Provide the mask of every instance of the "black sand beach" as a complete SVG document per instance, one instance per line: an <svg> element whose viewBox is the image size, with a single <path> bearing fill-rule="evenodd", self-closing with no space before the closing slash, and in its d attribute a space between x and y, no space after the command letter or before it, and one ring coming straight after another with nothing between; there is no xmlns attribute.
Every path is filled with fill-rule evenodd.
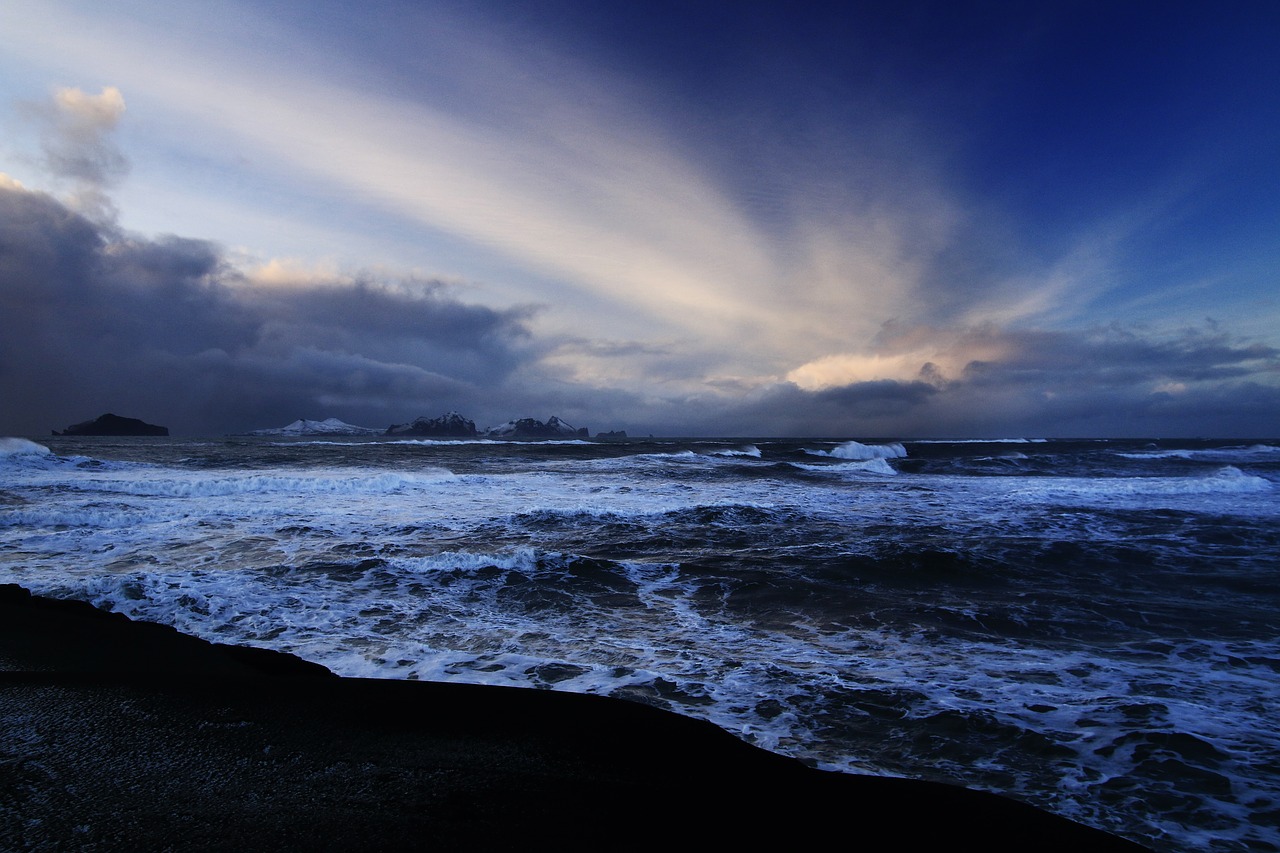
<svg viewBox="0 0 1280 853"><path fill-rule="evenodd" d="M343 678L287 655L212 644L78 603L35 598L16 585L3 585L0 596L0 847L7 849L283 849L512 848L544 843L562 848L627 849L674 843L796 844L821 839L874 849L923 844L938 850L968 841L985 849L1140 849L1116 838L1001 797L932 783L821 772L748 745L713 726L635 703L584 695L483 686Z"/></svg>

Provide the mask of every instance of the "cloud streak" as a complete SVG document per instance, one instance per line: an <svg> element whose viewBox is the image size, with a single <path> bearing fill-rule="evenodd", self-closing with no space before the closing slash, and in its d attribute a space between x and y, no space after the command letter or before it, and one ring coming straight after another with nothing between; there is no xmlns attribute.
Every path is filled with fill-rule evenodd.
<svg viewBox="0 0 1280 853"><path fill-rule="evenodd" d="M748 339L754 346L738 353L738 374L774 377L857 336L870 336L884 319L916 313L918 283L931 258L948 239L956 205L918 176L907 193L901 179L893 191L868 177L883 166L883 151L864 161L847 157L838 166L845 173L869 176L833 193L830 175L812 171L799 185L762 181L768 197L762 210L751 212L666 130L667 122L609 93L626 86L598 68L583 69L566 60L543 62L536 76L528 74L528 54L483 40L460 21L433 16L421 49L461 59L422 68L424 96L408 102L392 87L377 92L365 81L335 78L329 73L272 62L259 54L233 53L216 39L195 38L200 50L174 50L112 20L87 20L66 11L31 26L65 53L89 57L128 90L145 90L151 100L199 125L216 120L216 136L229 138L272 169L491 251L564 287L554 316L570 326L582 324L574 303L583 303L601 334L633 338L638 332L685 339L722 351ZM473 107L458 104L457 91L502 92ZM784 243L765 222L781 216L788 234ZM916 153L909 146L896 155L906 161ZM882 121L869 113L864 124Z"/></svg>

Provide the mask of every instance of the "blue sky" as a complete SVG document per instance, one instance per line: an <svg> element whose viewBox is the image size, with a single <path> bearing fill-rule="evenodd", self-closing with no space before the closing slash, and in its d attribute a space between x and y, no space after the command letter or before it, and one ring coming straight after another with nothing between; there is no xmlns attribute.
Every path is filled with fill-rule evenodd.
<svg viewBox="0 0 1280 853"><path fill-rule="evenodd" d="M915 436L1280 435L1280 7L1273 3L684 3L68 3L16 1L0 15L0 301L0 390L7 400L0 431L35 435L112 409L190 433L236 431L326 416L377 426L457 409L483 425L526 415L641 433Z"/></svg>

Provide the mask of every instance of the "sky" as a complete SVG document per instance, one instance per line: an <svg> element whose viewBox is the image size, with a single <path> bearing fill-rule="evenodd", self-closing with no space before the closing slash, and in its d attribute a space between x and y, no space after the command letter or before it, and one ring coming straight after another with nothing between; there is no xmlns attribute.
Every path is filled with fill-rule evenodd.
<svg viewBox="0 0 1280 853"><path fill-rule="evenodd" d="M485 427L523 416L639 435L894 437L1280 437L1280 26L1277 2L690 2L562 0L307 2L3 0L0 4L0 434L39 436L108 411L168 426L175 435L217 435L330 417L377 428L456 410Z"/></svg>

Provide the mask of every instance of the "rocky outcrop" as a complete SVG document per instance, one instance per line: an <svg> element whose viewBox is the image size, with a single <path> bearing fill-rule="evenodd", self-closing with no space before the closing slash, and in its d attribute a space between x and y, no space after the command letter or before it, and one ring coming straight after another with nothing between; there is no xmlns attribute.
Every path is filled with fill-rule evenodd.
<svg viewBox="0 0 1280 853"><path fill-rule="evenodd" d="M616 431L606 431L597 433L596 437L600 439L613 440L625 439L628 437L625 430L618 430Z"/></svg>
<svg viewBox="0 0 1280 853"><path fill-rule="evenodd" d="M575 428L553 415L546 423L532 418L521 418L486 430L487 435L497 437L524 438L586 438L589 434L587 428Z"/></svg>
<svg viewBox="0 0 1280 853"><path fill-rule="evenodd" d="M118 416L107 412L94 420L71 425L61 432L54 430L52 435L71 436L168 436L170 431L166 427L149 424L139 419Z"/></svg>
<svg viewBox="0 0 1280 853"><path fill-rule="evenodd" d="M419 417L411 423L390 425L384 433L389 436L406 436L452 438L474 437L478 434L474 422L455 412L450 412L438 418Z"/></svg>

